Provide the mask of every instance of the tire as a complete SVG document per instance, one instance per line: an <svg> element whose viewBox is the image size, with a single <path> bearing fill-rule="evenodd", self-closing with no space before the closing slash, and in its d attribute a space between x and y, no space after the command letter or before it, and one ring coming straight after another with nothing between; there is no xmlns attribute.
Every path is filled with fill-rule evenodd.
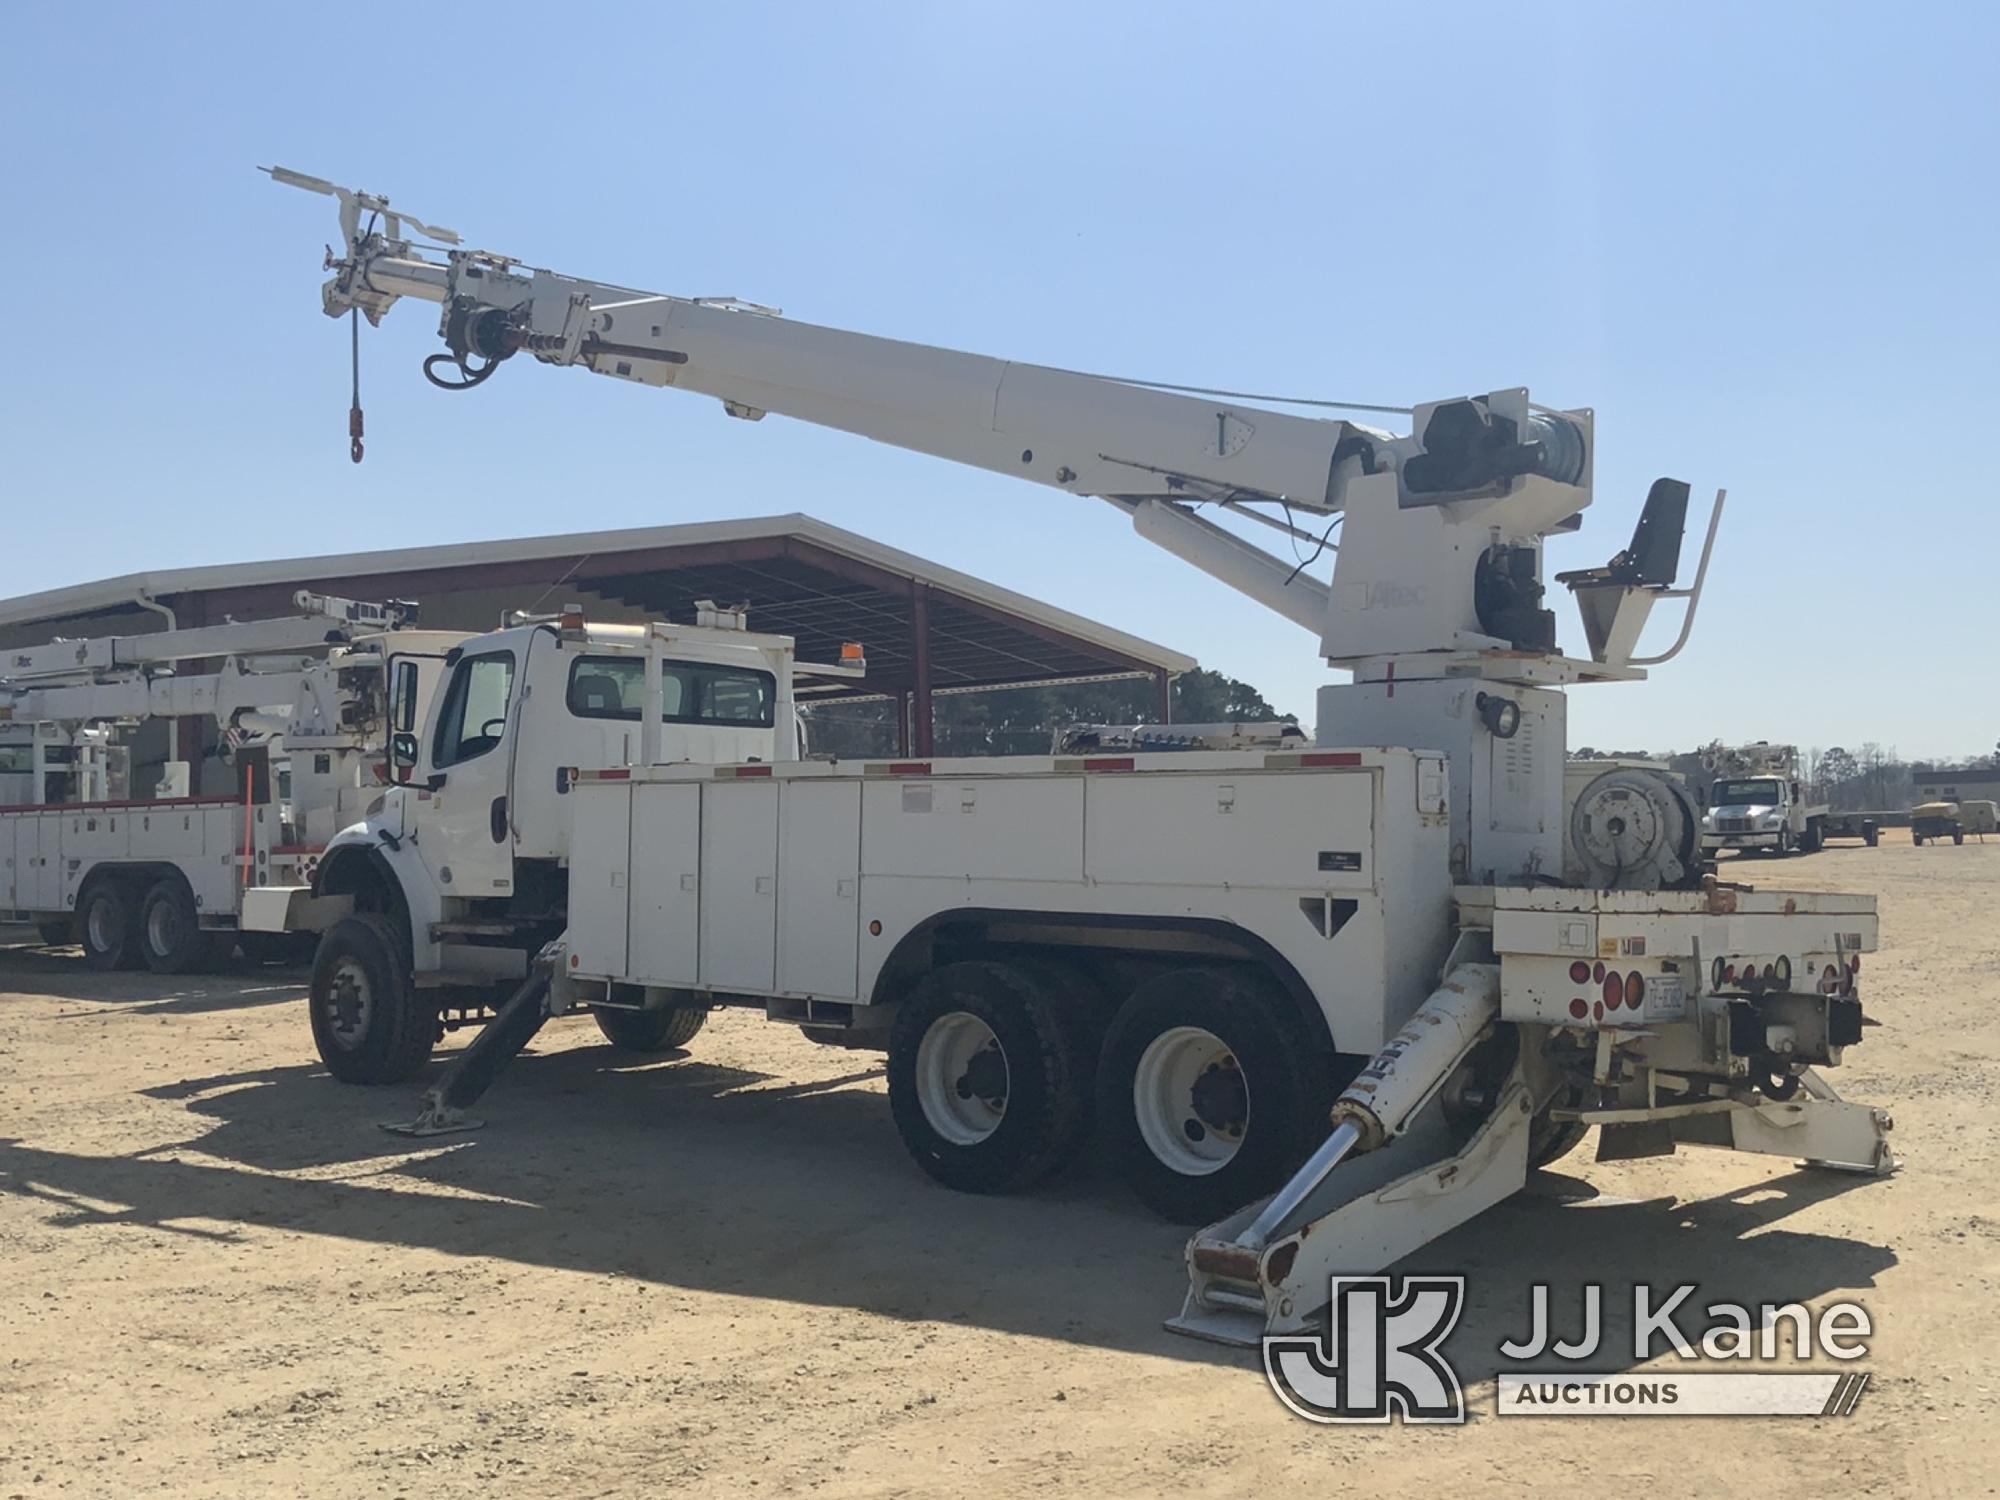
<svg viewBox="0 0 2000 1500"><path fill-rule="evenodd" d="M657 1010L637 1011L603 1009L592 1012L601 1034L617 1049L636 1053L657 1053L682 1048L701 1030L707 1018L707 1007L698 1005L682 1005Z"/></svg>
<svg viewBox="0 0 2000 1500"><path fill-rule="evenodd" d="M1325 1134L1332 1079L1325 1052L1313 1044L1286 997L1265 979L1224 969L1171 969L1140 984L1122 1005L1108 1029L1098 1067L1097 1123L1112 1162L1137 1196L1160 1215L1180 1223L1211 1223L1276 1188Z"/></svg>
<svg viewBox="0 0 2000 1500"><path fill-rule="evenodd" d="M1009 966L1021 970L1053 1000L1055 1021L1064 1029L1072 1062L1075 1093L1080 1106L1080 1118L1047 1163L1048 1176L1063 1170L1080 1152L1094 1131L1096 1070L1110 1013L1102 987L1077 965L1056 957L1007 958Z"/></svg>
<svg viewBox="0 0 2000 1500"><path fill-rule="evenodd" d="M1782 858L1789 857L1797 850L1792 833L1789 829L1782 829L1779 833L1777 843L1773 852L1776 857Z"/></svg>
<svg viewBox="0 0 2000 1500"><path fill-rule="evenodd" d="M1863 836L1866 846L1871 848L1879 846L1879 830L1877 825L1864 825Z"/></svg>
<svg viewBox="0 0 2000 1500"><path fill-rule="evenodd" d="M312 1032L320 1058L337 1080L359 1084L382 1084L406 1081L424 1066L439 1036L437 1006L411 984L407 951L400 928L385 915L366 913L343 917L322 936L314 957L309 997Z"/></svg>
<svg viewBox="0 0 2000 1500"><path fill-rule="evenodd" d="M1817 820L1811 820L1808 824L1799 847L1801 854L1812 854L1818 852L1823 845L1824 837L1821 823Z"/></svg>
<svg viewBox="0 0 2000 1500"><path fill-rule="evenodd" d="M185 881L170 877L159 880L147 891L139 909L138 940L144 965L153 972L163 974L184 974L201 968L212 954L212 935L200 928L198 911Z"/></svg>
<svg viewBox="0 0 2000 1500"><path fill-rule="evenodd" d="M79 904L76 923L86 962L91 968L100 971L130 970L142 964L136 909L124 882L107 877L92 884Z"/></svg>
<svg viewBox="0 0 2000 1500"><path fill-rule="evenodd" d="M1954 826L1952 833L1952 840L1955 845L1963 845L1965 839L1965 835L1962 827Z"/></svg>
<svg viewBox="0 0 2000 1500"><path fill-rule="evenodd" d="M1589 1125L1581 1121L1556 1121L1543 1114L1531 1121L1528 1148L1528 1162L1530 1169L1544 1168L1572 1152L1588 1134Z"/></svg>
<svg viewBox="0 0 2000 1500"><path fill-rule="evenodd" d="M73 918L67 916L37 921L35 927L40 943L48 947L66 946L76 942L76 923Z"/></svg>
<svg viewBox="0 0 2000 1500"><path fill-rule="evenodd" d="M1045 1176L1073 1153L1087 1125L1086 1062L1078 1054L1075 1026L1061 1014L1062 1002L1027 969L995 961L967 961L944 966L924 976L899 1005L891 1031L887 1071L892 1116L908 1152L930 1176L954 1190L988 1194L1017 1190Z"/></svg>

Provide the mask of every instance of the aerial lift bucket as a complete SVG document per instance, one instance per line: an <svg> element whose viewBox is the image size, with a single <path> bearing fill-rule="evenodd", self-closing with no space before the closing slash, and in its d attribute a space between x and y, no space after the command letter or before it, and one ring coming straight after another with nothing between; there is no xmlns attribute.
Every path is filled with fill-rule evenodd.
<svg viewBox="0 0 2000 1500"><path fill-rule="evenodd" d="M1489 1086L1490 1107L1446 1088L1478 1048L1492 1040L1499 995L1499 969L1495 964L1460 964L1348 1088L1333 1108L1334 1132L1279 1193L1197 1233L1186 1248L1190 1286L1181 1313L1165 1324L1172 1331L1225 1344L1255 1346L1263 1334L1298 1331L1329 1303L1333 1277L1376 1272L1518 1191L1526 1182L1534 1101L1516 1060Z"/></svg>

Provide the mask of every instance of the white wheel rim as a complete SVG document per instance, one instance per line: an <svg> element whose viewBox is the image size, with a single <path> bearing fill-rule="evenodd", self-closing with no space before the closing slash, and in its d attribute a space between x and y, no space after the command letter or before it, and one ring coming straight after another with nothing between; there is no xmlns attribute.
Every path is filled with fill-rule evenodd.
<svg viewBox="0 0 2000 1500"><path fill-rule="evenodd" d="M1142 1053L1134 1074L1133 1095L1136 1120L1143 1139L1156 1158L1182 1176L1207 1176L1225 1167L1240 1150L1249 1117L1249 1092L1233 1053L1221 1039L1203 1028L1182 1025L1159 1034Z"/></svg>
<svg viewBox="0 0 2000 1500"><path fill-rule="evenodd" d="M342 957L335 962L330 971L327 996L324 1005L331 1037L345 1050L352 1050L365 1037L372 1007L372 991L365 968L352 957Z"/></svg>
<svg viewBox="0 0 2000 1500"><path fill-rule="evenodd" d="M147 916L147 937L152 950L157 956L172 953L180 939L178 915L165 901L155 904Z"/></svg>
<svg viewBox="0 0 2000 1500"><path fill-rule="evenodd" d="M992 1030L981 1018L966 1012L951 1012L933 1021L918 1045L915 1069L917 1098L927 1123L941 1137L955 1146L974 1146L991 1136L1004 1119L1010 1077L1005 1054Z"/></svg>
<svg viewBox="0 0 2000 1500"><path fill-rule="evenodd" d="M87 932L92 949L101 952L107 952L116 945L117 938L112 929L112 903L107 900L97 900L92 902L87 918Z"/></svg>

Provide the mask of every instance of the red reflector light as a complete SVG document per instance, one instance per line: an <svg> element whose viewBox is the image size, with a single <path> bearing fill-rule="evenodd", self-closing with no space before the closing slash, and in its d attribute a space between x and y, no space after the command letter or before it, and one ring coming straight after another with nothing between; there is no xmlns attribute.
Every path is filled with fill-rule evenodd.
<svg viewBox="0 0 2000 1500"><path fill-rule="evenodd" d="M1861 967L1861 958L1857 955L1849 961L1849 969L1851 973L1858 974Z"/></svg>
<svg viewBox="0 0 2000 1500"><path fill-rule="evenodd" d="M1339 752L1337 753L1308 753L1300 755L1298 763L1301 767L1359 767L1363 760L1358 752Z"/></svg>
<svg viewBox="0 0 2000 1500"><path fill-rule="evenodd" d="M886 775L905 775L928 776L933 771L929 762L896 762L887 764Z"/></svg>
<svg viewBox="0 0 2000 1500"><path fill-rule="evenodd" d="M1582 997L1572 999L1569 1005L1569 1013L1575 1018L1580 1020L1585 1018L1589 1013L1589 1008L1587 1003Z"/></svg>
<svg viewBox="0 0 2000 1500"><path fill-rule="evenodd" d="M1569 976L1572 982L1580 985L1590 982L1592 975L1590 966L1586 961L1578 960L1571 964L1569 971Z"/></svg>
<svg viewBox="0 0 2000 1500"><path fill-rule="evenodd" d="M1595 981L1600 982L1606 977L1606 967L1602 962L1598 962L1594 966L1591 972L1591 978Z"/></svg>
<svg viewBox="0 0 2000 1500"><path fill-rule="evenodd" d="M1087 772L1127 772L1135 770L1135 761L1129 757L1116 758L1090 759L1083 762L1083 769Z"/></svg>
<svg viewBox="0 0 2000 1500"><path fill-rule="evenodd" d="M1643 976L1634 970L1626 975L1623 984L1623 996L1626 1007L1635 1010L1639 1009L1643 1000L1645 987Z"/></svg>
<svg viewBox="0 0 2000 1500"><path fill-rule="evenodd" d="M1733 983L1736 978L1736 970L1733 964L1723 966L1722 979L1725 984Z"/></svg>
<svg viewBox="0 0 2000 1500"><path fill-rule="evenodd" d="M1609 973L1604 979L1602 985L1603 1004L1607 1009L1616 1010L1622 1001L1625 991L1624 981L1615 973Z"/></svg>
<svg viewBox="0 0 2000 1500"><path fill-rule="evenodd" d="M1601 1000L1593 1005L1593 1013L1594 1019L1601 1022L1604 1014L1604 1005Z"/></svg>
<svg viewBox="0 0 2000 1500"><path fill-rule="evenodd" d="M769 777L773 774L771 765L746 765L737 768L735 774L737 778L752 778Z"/></svg>

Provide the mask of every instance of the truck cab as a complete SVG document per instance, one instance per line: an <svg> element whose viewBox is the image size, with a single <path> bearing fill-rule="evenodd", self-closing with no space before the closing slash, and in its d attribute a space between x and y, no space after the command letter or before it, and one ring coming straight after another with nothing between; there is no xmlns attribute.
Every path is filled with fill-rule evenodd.
<svg viewBox="0 0 2000 1500"><path fill-rule="evenodd" d="M734 627L595 624L574 610L467 639L443 657L429 711L415 728L399 728L391 740L391 785L370 803L361 821L337 833L321 857L311 888L285 892L281 923L286 929L322 932L350 914L380 917L418 986L445 989L445 1025L474 1020L495 989L526 974L529 956L566 925L573 787L579 771L679 762L761 762L797 758L791 641ZM657 694L658 718L648 725L643 707Z"/></svg>

